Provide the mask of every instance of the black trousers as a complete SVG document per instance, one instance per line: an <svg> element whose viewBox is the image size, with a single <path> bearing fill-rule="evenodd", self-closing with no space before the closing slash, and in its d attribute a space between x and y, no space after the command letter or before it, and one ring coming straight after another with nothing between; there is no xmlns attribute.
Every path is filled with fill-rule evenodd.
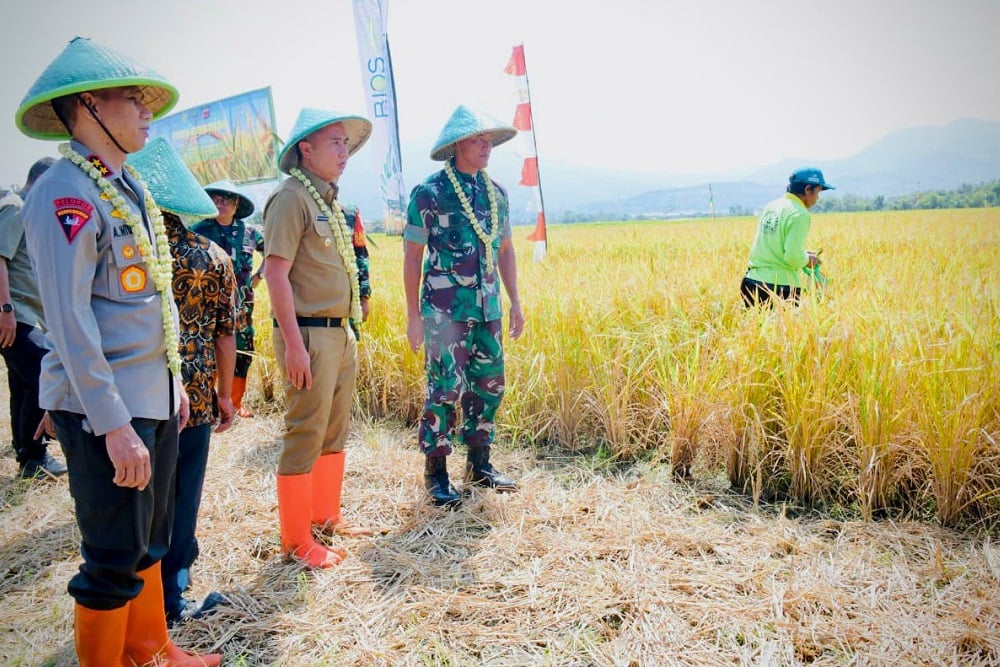
<svg viewBox="0 0 1000 667"><path fill-rule="evenodd" d="M51 415L66 458L70 489L82 538L81 553L84 560L78 572L69 582L68 592L80 605L93 609L106 610L120 608L138 595L142 588L142 580L136 573L155 565L167 553L174 514L174 480L178 449L177 416L167 420L133 418L131 424L149 451L152 474L150 483L142 490L114 485L114 467L107 453L105 436L93 435L84 415L63 411L53 411Z"/></svg>
<svg viewBox="0 0 1000 667"><path fill-rule="evenodd" d="M47 441L44 436L36 440L33 435L45 412L39 406L39 381L41 361L47 351L32 340L32 333L39 335L33 326L18 322L14 344L7 348L0 348L0 352L6 362L10 401L10 412L13 447L18 463L23 465L26 461L43 458L47 450Z"/></svg>
<svg viewBox="0 0 1000 667"><path fill-rule="evenodd" d="M740 290L744 303L747 308L759 305L773 306L772 299L776 297L787 300L791 300L797 304L800 298L800 288L785 285L764 283L745 277L742 281Z"/></svg>

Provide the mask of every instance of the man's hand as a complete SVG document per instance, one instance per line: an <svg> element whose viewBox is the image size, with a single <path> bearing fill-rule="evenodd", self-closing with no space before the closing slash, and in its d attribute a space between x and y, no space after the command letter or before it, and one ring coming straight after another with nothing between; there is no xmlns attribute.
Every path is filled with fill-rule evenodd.
<svg viewBox="0 0 1000 667"><path fill-rule="evenodd" d="M178 428L178 432L185 428L190 417L190 400L184 387L178 383L180 388L179 395Z"/></svg>
<svg viewBox="0 0 1000 667"><path fill-rule="evenodd" d="M360 302L362 313L362 322L366 322L368 318L369 314L369 297L361 297Z"/></svg>
<svg viewBox="0 0 1000 667"><path fill-rule="evenodd" d="M295 346L286 341L286 347L284 358L287 377L293 387L299 390L303 389L307 390L311 389L312 379L309 353L302 344Z"/></svg>
<svg viewBox="0 0 1000 667"><path fill-rule="evenodd" d="M817 252L807 251L808 260L807 265L808 268L812 268L821 264L822 263L819 257Z"/></svg>
<svg viewBox="0 0 1000 667"><path fill-rule="evenodd" d="M113 482L119 486L143 490L148 484L151 478L151 467L148 449L130 424L126 424L109 432L105 435L107 453L115 468L115 475Z"/></svg>
<svg viewBox="0 0 1000 667"><path fill-rule="evenodd" d="M234 423L235 413L235 408L231 399L219 397L217 401L219 412L219 417L216 425L215 432L220 433L228 429Z"/></svg>
<svg viewBox="0 0 1000 667"><path fill-rule="evenodd" d="M7 348L14 344L16 335L16 321L14 312L8 313L0 313L0 347Z"/></svg>
<svg viewBox="0 0 1000 667"><path fill-rule="evenodd" d="M424 324L421 317L418 315L408 318L407 329L407 337L410 348L415 353L419 351L424 339Z"/></svg>
<svg viewBox="0 0 1000 667"><path fill-rule="evenodd" d="M523 331L524 323L524 318L521 307L520 302L514 302L510 307L509 330L509 334L511 338L515 339L519 337Z"/></svg>
<svg viewBox="0 0 1000 667"><path fill-rule="evenodd" d="M57 438L56 431L49 412L45 411L42 418L37 427L33 435L33 439L37 440L41 439L44 434L54 439Z"/></svg>

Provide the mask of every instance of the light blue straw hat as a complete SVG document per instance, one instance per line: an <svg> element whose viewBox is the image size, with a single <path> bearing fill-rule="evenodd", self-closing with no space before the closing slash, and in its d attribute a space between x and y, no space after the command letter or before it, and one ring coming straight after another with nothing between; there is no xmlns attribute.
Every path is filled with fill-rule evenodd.
<svg viewBox="0 0 1000 667"><path fill-rule="evenodd" d="M512 139L517 135L518 130L497 120L482 112L474 111L463 105L459 105L448 120L430 154L431 159L437 161L444 161L454 156L454 144L465 139L482 134L489 134L491 143L494 147Z"/></svg>
<svg viewBox="0 0 1000 667"><path fill-rule="evenodd" d="M350 156L356 153L371 135L372 123L363 116L343 114L337 112L308 108L303 108L300 113L293 128L289 139L282 149L278 157L279 169L286 174L293 168L299 166L298 153L295 149L298 143L314 132L332 124L343 123L348 139L348 152Z"/></svg>
<svg viewBox="0 0 1000 667"><path fill-rule="evenodd" d="M56 114L50 101L60 97L90 91L136 85L141 91L142 101L152 113L154 119L166 114L176 103L179 96L177 90L158 73L138 64L116 51L92 42L88 38L75 37L62 52L42 73L23 99L15 115L15 124L26 136L49 140L62 140L70 138L70 133Z"/></svg>
<svg viewBox="0 0 1000 667"><path fill-rule="evenodd" d="M237 208L234 215L235 219L244 219L250 216L254 212L255 208L254 204L251 199L240 191L234 183L227 179L223 179L212 183L203 188L209 196L215 193L222 193L237 197L239 201ZM212 216L216 215L217 211Z"/></svg>
<svg viewBox="0 0 1000 667"><path fill-rule="evenodd" d="M128 156L126 162L138 171L160 209L180 215L202 218L217 216L218 211L213 201L199 183L171 144L164 137L158 137L147 142L144 148Z"/></svg>

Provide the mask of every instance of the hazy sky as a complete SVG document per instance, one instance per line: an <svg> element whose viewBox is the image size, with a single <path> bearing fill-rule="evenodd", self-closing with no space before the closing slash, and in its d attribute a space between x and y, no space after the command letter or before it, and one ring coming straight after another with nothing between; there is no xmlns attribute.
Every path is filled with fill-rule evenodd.
<svg viewBox="0 0 1000 667"><path fill-rule="evenodd" d="M455 104L468 103L509 121L513 112L512 79L501 72L515 43L525 42L540 158L587 166L667 173L718 172L754 168L786 158L834 159L850 155L900 127L940 125L965 116L1000 121L1000 0L833 0L821 3L737 0L390 0L389 35L394 60L402 141L430 147ZM357 111L364 109L351 0L106 0L96 3L65 0L31 0L5 8L0 53L3 74L0 102L5 121L0 124L0 184L20 183L32 161L42 155L56 155L54 143L27 139L14 127L13 116L28 87L75 34L120 50L165 75L182 93L176 110L271 85L280 136L286 137L301 106Z"/></svg>

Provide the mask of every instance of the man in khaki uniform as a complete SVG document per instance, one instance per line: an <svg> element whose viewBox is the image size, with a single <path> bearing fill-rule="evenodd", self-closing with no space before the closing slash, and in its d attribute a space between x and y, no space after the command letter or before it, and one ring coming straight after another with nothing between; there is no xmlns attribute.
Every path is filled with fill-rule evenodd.
<svg viewBox="0 0 1000 667"><path fill-rule="evenodd" d="M283 446L277 470L277 494L283 551L310 568L337 566L347 555L342 549L330 549L314 540L310 527L315 524L341 535L371 535L370 531L352 525L341 516L340 500L344 471L344 448L348 431L357 367L356 339L351 325L359 326L367 314L367 298L362 298L359 282L358 260L352 245L352 233L337 197L337 182L349 159L370 137L371 122L361 117L303 108L279 159L279 168L290 175L270 197L264 208L265 275L271 300L275 328L273 339L275 358L285 378L286 413Z"/></svg>

